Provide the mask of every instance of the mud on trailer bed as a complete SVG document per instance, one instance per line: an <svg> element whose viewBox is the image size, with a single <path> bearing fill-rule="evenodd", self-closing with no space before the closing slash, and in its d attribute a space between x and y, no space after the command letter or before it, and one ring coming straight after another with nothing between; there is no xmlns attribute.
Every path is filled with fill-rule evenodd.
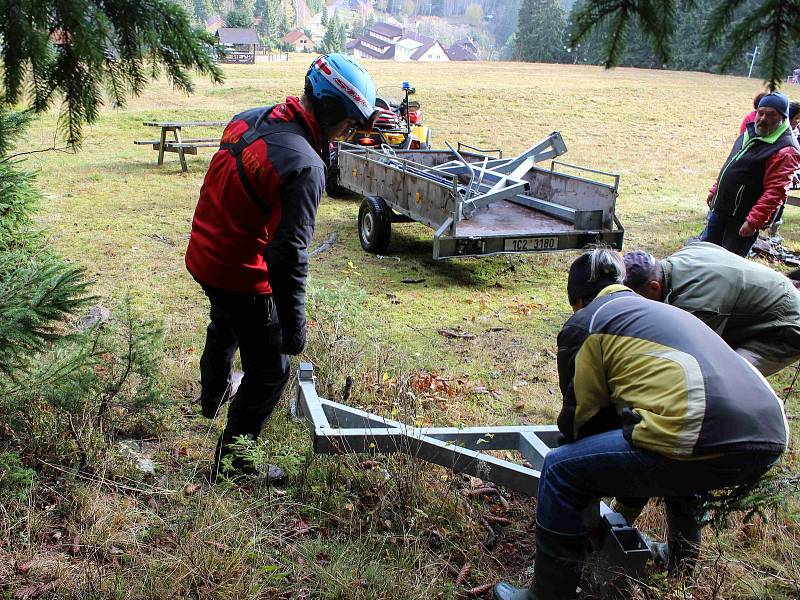
<svg viewBox="0 0 800 600"><path fill-rule="evenodd" d="M427 225L435 231L433 253L435 259L515 253L544 252L583 248L591 244L603 244L622 249L624 230L614 211L620 176L553 160L567 151L559 132L554 132L518 156L504 159L501 151L486 151L460 144L457 149L449 145L447 150L396 150L389 148L371 149L344 143L337 145L339 185L364 197L358 216L359 237L363 248L370 253L384 254L389 246L392 223L415 221ZM536 164L550 160L549 169ZM607 179L607 183L595 180L595 175Z"/></svg>

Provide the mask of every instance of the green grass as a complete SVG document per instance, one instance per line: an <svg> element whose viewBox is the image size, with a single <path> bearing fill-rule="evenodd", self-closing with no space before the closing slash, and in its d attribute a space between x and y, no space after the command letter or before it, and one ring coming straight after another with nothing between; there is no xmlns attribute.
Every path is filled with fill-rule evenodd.
<svg viewBox="0 0 800 600"><path fill-rule="evenodd" d="M503 578L522 579L530 556L532 502L512 494L511 523L492 552L480 547L485 534L475 515L495 508L464 500L459 490L468 483L444 470L401 458L380 458L381 469L366 470L356 457L312 457L304 427L287 419L282 406L270 423L264 452L299 469L287 493L219 486L186 497L184 484L200 481L222 420L211 423L181 413L195 392L207 314L205 298L182 264L192 216L211 149L189 158L189 174L182 174L175 154L158 168L155 151L132 140L153 138L156 130L140 125L145 120L224 120L252 106L272 104L300 91L308 57L292 56L290 62L226 67L226 84L218 88L198 79L196 94L186 97L158 81L122 110L104 110L77 155L52 152L26 158L46 196L40 217L57 248L96 277L95 292L109 305L130 290L152 315L165 320L165 376L174 408L166 431L158 431L158 480L149 482L133 471L129 490L102 476L54 490L56 513L35 501L25 512L29 537L0 546L0 555L18 561L44 555L61 575L60 587L79 597L162 597L453 598L456 572L468 559L474 566L462 589ZM309 283L310 344L305 358L316 363L322 392L337 398L348 374L356 378L351 403L425 423L460 424L552 422L560 405L555 366L555 336L570 312L565 296L566 271L574 253L433 262L431 230L417 224L395 225L389 258L380 259L361 251L355 225L359 201L322 199L313 246L338 233L334 248L312 259ZM558 129L569 147L566 161L621 174L617 212L626 228L626 246L665 255L702 230L706 193L737 132L759 82L732 77L626 69L606 72L594 67L500 63L403 65L375 62L366 64L380 86L411 80L438 148L457 141L518 152ZM799 577L786 552L800 541L797 522L783 516L756 535L741 524L725 535L725 597L752 597L751 585L778 599L796 593ZM41 541L42 532L55 523L81 538L82 551L75 558ZM28 137L30 148L51 145L57 116L49 113L36 122ZM426 371L452 383L450 395L407 393ZM693 592L695 598L711 597L715 555L712 543L704 552L709 564ZM799 246L800 210L788 207L783 232L789 246ZM32 578L0 566L0 577L12 591ZM437 331L458 328L475 335L473 340L448 340ZM645 515L645 526L658 532L663 524L654 509ZM656 580L656 591L639 590L640 597L660 597L664 589ZM777 390L789 384L787 373L772 378ZM186 457L174 458L174 448L186 448ZM404 278L425 279L421 284L402 284ZM496 394L473 392L482 385Z"/></svg>

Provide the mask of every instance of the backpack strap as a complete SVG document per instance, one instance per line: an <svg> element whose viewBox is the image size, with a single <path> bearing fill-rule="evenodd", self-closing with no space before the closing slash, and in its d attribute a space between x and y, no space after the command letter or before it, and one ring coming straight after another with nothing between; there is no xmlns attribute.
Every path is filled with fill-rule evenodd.
<svg viewBox="0 0 800 600"><path fill-rule="evenodd" d="M220 145L220 149L225 149L236 159L237 171L241 182L250 199L264 212L268 215L272 212L268 203L258 194L247 176L241 156L244 149L258 140L277 133L295 133L302 136L302 128L294 122L287 122L263 123L272 111L272 107L263 112L255 122L235 143L224 143Z"/></svg>

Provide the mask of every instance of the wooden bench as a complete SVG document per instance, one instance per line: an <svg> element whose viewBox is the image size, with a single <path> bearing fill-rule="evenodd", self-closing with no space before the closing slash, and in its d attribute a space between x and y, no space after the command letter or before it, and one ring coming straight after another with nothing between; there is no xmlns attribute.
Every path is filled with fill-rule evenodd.
<svg viewBox="0 0 800 600"><path fill-rule="evenodd" d="M161 134L159 140L134 140L134 145L151 145L154 150L158 151L158 165L162 165L165 152L178 153L183 173L187 172L188 168L185 158L185 154L196 155L198 148L219 147L219 138L182 138L182 129L186 127L223 127L227 125L227 121L195 121L191 122L152 121L142 123L146 126L161 128ZM171 132L173 139L168 140L166 135Z"/></svg>

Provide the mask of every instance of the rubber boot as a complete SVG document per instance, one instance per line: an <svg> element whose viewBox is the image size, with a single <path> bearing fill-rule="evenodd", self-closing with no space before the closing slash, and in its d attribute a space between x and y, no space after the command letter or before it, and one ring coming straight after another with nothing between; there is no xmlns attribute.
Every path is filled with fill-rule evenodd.
<svg viewBox="0 0 800 600"><path fill-rule="evenodd" d="M686 577L691 576L695 568L699 553L701 542L702 519L704 514L702 499L696 496L690 498L666 499L666 512L668 528L668 544L667 569L669 577Z"/></svg>
<svg viewBox="0 0 800 600"><path fill-rule="evenodd" d="M534 584L529 588L517 588L506 583L497 584L493 589L494 600L571 600L577 598L577 588L580 580L586 549L586 539L582 537L566 536L550 532L539 526L536 535L536 553L534 569Z"/></svg>

